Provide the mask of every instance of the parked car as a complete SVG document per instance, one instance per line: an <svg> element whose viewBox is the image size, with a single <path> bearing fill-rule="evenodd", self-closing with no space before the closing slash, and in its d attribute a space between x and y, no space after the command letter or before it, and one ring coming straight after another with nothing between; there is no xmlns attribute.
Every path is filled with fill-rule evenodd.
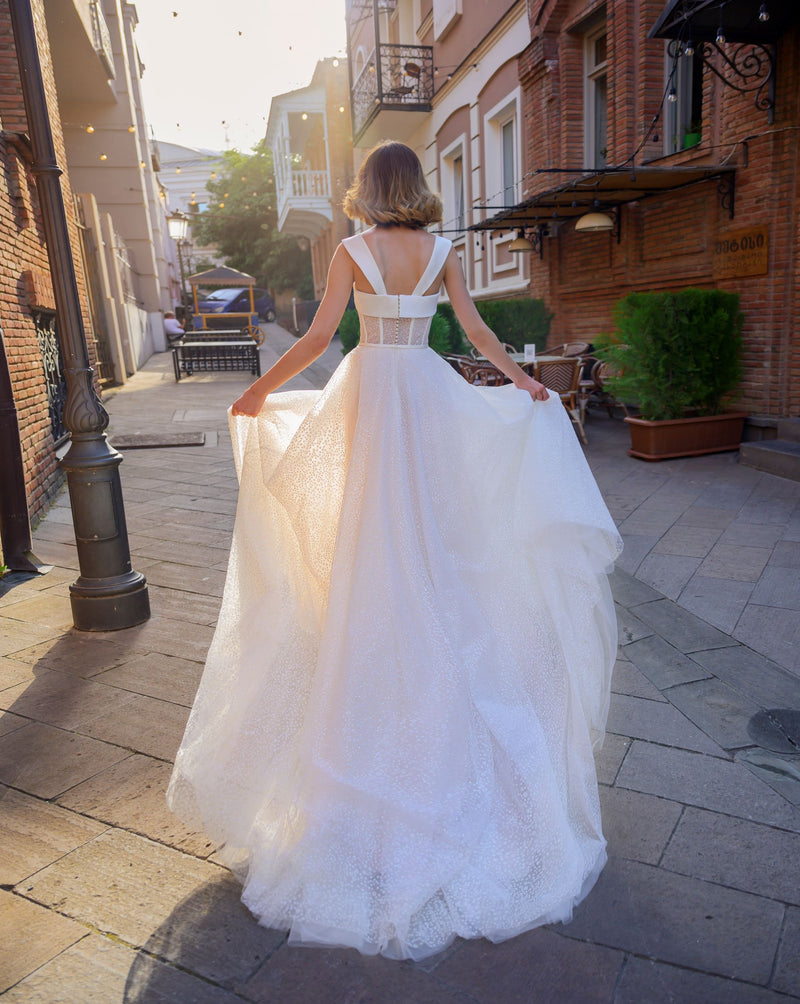
<svg viewBox="0 0 800 1004"><path fill-rule="evenodd" d="M225 287L206 294L197 302L200 313L216 313L220 312L235 313L248 313L250 309L250 292L248 288L233 288ZM255 310L260 319L271 322L275 320L276 316L274 301L267 290L254 287L253 292Z"/></svg>

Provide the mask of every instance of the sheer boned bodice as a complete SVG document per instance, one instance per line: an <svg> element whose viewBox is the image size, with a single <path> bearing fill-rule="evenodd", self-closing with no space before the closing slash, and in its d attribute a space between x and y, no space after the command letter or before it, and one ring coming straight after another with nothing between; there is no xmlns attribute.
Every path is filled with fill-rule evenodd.
<svg viewBox="0 0 800 1004"><path fill-rule="evenodd" d="M360 341L361 346L377 346L397 348L419 348L427 346L431 320L437 309L438 293L423 295L438 275L450 250L451 242L436 235L430 259L412 294L388 294L382 274L361 234L343 240L343 245L373 287L374 292L370 293L354 288L354 303L360 319L361 332Z"/></svg>

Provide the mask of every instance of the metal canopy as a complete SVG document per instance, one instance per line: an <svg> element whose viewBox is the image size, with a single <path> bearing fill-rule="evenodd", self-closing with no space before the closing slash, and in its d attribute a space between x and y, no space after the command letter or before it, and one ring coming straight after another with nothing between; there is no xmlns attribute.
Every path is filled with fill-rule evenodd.
<svg viewBox="0 0 800 1004"><path fill-rule="evenodd" d="M664 10L648 34L648 38L663 38L680 39L685 42L714 41L721 27L727 43L773 45L782 33L787 30L800 13L797 0L767 0L764 5L758 0L675 0L669 0ZM767 9L768 20L760 21L759 14L762 5Z"/></svg>
<svg viewBox="0 0 800 1004"><path fill-rule="evenodd" d="M733 215L733 186L736 169L734 165L708 165L700 166L613 168L591 172L550 169L534 173L570 173L580 175L556 187L543 191L513 207L504 207L500 212L467 228L472 231L501 230L541 226L549 222L579 217L590 211L606 211L627 203L658 195L710 180L718 180L724 207Z"/></svg>
<svg viewBox="0 0 800 1004"><path fill-rule="evenodd" d="M256 281L255 277L228 267L221 266L216 268L189 276L187 280L190 285L248 286L254 286Z"/></svg>

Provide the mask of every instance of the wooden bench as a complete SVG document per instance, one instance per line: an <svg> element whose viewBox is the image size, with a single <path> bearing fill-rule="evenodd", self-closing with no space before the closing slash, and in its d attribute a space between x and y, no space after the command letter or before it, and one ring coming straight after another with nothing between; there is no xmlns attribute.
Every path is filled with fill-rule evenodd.
<svg viewBox="0 0 800 1004"><path fill-rule="evenodd" d="M226 371L248 371L255 376L261 376L260 358L257 344L251 338L232 340L183 340L172 348L175 379L179 382L182 373L189 377L195 372Z"/></svg>

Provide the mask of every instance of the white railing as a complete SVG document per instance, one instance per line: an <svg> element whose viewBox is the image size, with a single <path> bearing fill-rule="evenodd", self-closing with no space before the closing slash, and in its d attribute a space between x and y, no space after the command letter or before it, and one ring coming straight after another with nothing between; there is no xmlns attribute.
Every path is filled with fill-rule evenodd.
<svg viewBox="0 0 800 1004"><path fill-rule="evenodd" d="M90 0L90 13L94 48L104 65L110 80L115 78L113 51L110 33L99 0Z"/></svg>

